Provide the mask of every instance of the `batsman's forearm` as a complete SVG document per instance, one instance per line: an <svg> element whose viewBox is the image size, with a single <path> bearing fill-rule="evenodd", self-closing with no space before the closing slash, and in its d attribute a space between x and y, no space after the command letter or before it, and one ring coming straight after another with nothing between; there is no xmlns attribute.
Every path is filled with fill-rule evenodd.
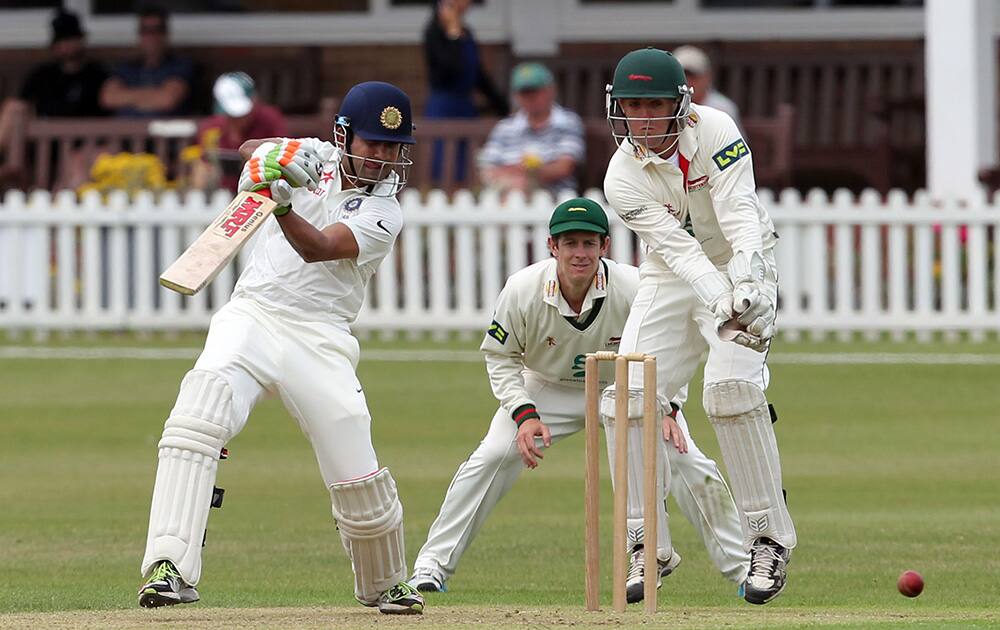
<svg viewBox="0 0 1000 630"><path fill-rule="evenodd" d="M333 249L332 235L323 232L318 229L292 210L282 216L276 218L287 240L305 262L314 262L331 259L326 254Z"/></svg>

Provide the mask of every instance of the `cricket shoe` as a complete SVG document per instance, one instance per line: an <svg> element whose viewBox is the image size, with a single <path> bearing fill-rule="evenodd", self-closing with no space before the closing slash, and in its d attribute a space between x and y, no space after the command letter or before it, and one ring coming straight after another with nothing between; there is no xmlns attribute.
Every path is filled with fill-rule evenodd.
<svg viewBox="0 0 1000 630"><path fill-rule="evenodd" d="M415 569L413 576L406 582L411 586L422 592L447 592L447 587L444 579L440 577L440 574L428 569Z"/></svg>
<svg viewBox="0 0 1000 630"><path fill-rule="evenodd" d="M626 599L628 603L635 603L643 601L644 597L645 560L644 553L644 548L643 544L637 544L632 549L630 560L630 565L626 580ZM662 578L671 574L681 562L681 556L671 549L671 557L666 561L657 559L658 568L657 589L662 586Z"/></svg>
<svg viewBox="0 0 1000 630"><path fill-rule="evenodd" d="M200 598L196 589L184 581L173 564L168 561L160 561L154 568L148 580L139 590L138 602L141 607L152 608L183 603L197 602Z"/></svg>
<svg viewBox="0 0 1000 630"><path fill-rule="evenodd" d="M754 541L751 550L750 570L744 585L745 589L744 598L747 602L758 605L767 603L779 595L785 587L787 574L786 568L791 552L770 538L762 537Z"/></svg>
<svg viewBox="0 0 1000 630"><path fill-rule="evenodd" d="M406 582L400 583L386 591L379 597L378 608L381 613L386 614L422 614L425 602L423 596L413 587Z"/></svg>

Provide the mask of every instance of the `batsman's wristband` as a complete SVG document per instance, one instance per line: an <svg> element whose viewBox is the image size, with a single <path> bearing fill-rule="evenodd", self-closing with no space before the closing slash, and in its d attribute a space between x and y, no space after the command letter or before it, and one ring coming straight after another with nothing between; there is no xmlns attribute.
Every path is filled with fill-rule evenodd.
<svg viewBox="0 0 1000 630"><path fill-rule="evenodd" d="M277 206L271 213L276 217L283 217L291 211L291 205L287 206ZM254 191L255 193L268 198L271 199L272 195L269 186L263 184L259 189Z"/></svg>
<svg viewBox="0 0 1000 630"><path fill-rule="evenodd" d="M533 419L541 419L534 405L530 404L524 404L513 410L512 417L517 426L519 427L528 420Z"/></svg>

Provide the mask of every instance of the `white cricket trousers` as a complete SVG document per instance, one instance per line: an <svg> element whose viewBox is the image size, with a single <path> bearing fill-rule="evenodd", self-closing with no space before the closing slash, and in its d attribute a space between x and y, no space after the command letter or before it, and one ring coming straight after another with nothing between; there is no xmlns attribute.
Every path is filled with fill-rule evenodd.
<svg viewBox="0 0 1000 630"><path fill-rule="evenodd" d="M359 345L346 326L321 317L301 318L288 311L246 298L234 298L213 316L204 349L193 368L209 371L225 379L233 389L233 404L239 428L243 427L251 410L265 392L278 395L312 445L326 488L337 482L369 475L379 469L370 434L371 419L362 387L355 372L360 353Z"/></svg>
<svg viewBox="0 0 1000 630"><path fill-rule="evenodd" d="M448 489L442 507L414 564L415 569L433 572L445 580L454 574L460 559L496 505L513 485L524 466L514 441L518 429L506 409L502 407L496 411L487 434L473 454L461 464ZM716 464L701 452L694 443L682 414L678 414L678 421L688 439L689 453L681 455L668 444L670 471L675 480L671 490L683 513L699 532L714 564L729 580L740 581L745 577L747 558L733 500ZM584 429L585 400L583 389L545 381L527 372L524 386L534 401L541 419L550 429L553 444ZM669 550L659 549L661 557L669 557ZM580 469L582 480L583 464L581 460Z"/></svg>

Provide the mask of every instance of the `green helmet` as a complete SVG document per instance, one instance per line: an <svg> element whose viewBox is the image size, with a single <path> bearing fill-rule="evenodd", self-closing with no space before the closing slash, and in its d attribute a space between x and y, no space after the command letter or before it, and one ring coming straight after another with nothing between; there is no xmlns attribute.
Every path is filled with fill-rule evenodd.
<svg viewBox="0 0 1000 630"><path fill-rule="evenodd" d="M659 97L677 99L682 97L681 87L687 87L683 68L670 52L649 47L631 52L623 57L616 67L610 93L612 98L626 98Z"/></svg>
<svg viewBox="0 0 1000 630"><path fill-rule="evenodd" d="M650 151L663 155L672 151L687 123L693 89L687 85L683 67L669 52L649 47L628 53L621 59L616 67L612 83L606 86L606 106L607 118L613 137L620 148L637 156L648 156ZM622 98L661 98L675 100L676 105L672 115L654 118L627 118L619 103ZM630 121L667 121L666 131L661 134L634 134L631 130Z"/></svg>

